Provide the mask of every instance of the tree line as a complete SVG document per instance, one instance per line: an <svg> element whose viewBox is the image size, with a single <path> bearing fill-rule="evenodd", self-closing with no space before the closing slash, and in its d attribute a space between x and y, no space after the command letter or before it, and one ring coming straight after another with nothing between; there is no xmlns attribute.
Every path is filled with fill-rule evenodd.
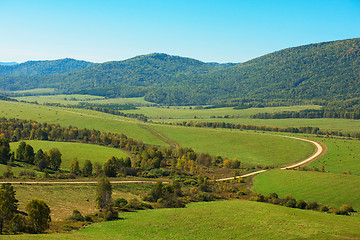
<svg viewBox="0 0 360 240"><path fill-rule="evenodd" d="M185 121L183 122L178 122L168 123L171 125L176 125L190 127L195 127L218 128L223 128L243 130L251 130L262 131L279 132L300 133L313 134L322 135L339 136L343 136L356 138L360 138L360 132L347 133L345 134L340 131L321 130L317 127L310 127L312 126L304 127L279 127L263 126L244 124L239 124L224 122L203 122Z"/></svg>
<svg viewBox="0 0 360 240"><path fill-rule="evenodd" d="M297 118L333 118L354 119L360 119L360 110L346 110L348 109L342 110L327 110L323 109L319 110L309 109L310 110L294 111L287 111L271 113L258 113L250 116L250 118L257 119L276 119Z"/></svg>
<svg viewBox="0 0 360 240"><path fill-rule="evenodd" d="M175 149L168 147L161 148L143 143L127 137L123 134L107 133L92 129L79 129L73 126L63 127L57 124L40 123L30 120L24 120L0 118L0 163L4 164L8 164L11 158L36 164L38 168L43 170L48 167L53 170L58 170L62 160L56 162L54 156L60 156L61 160L61 153L54 150L50 151L46 154L40 150L35 154L31 146L25 143L21 142L15 156L12 155L9 144L10 141L28 140L40 140L69 142L73 141L94 144L122 149L131 153L133 159L112 157L106 161L103 167L88 162L88 168L92 167L94 171L104 174L109 177L115 177L119 175L136 175L146 177L156 177L160 175L169 175L166 171L155 170L167 167L174 171L185 171L193 174L201 172L202 168L213 167L221 167L239 169L241 165L240 161L236 159L229 159L218 156L212 156L207 153L196 154L192 148L179 148ZM72 168L72 172L78 174L80 169L75 159Z"/></svg>

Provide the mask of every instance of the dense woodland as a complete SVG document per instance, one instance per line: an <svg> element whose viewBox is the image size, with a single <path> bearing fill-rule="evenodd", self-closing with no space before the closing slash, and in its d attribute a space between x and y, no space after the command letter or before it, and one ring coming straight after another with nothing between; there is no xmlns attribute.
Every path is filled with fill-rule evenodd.
<svg viewBox="0 0 360 240"><path fill-rule="evenodd" d="M226 99L248 99L252 98L264 100L268 99L329 100L344 100L359 97L360 77L360 38L354 39L314 44L281 50L237 65L204 63L193 59L171 56L164 54L151 54L137 57L123 61L99 64L92 67L76 71L46 75L17 75L1 77L0 90L15 90L35 88L39 86L57 88L60 92L71 93L85 93L110 97L137 97L144 96L146 100L167 105L191 105L216 104ZM10 66L2 66L6 68Z"/></svg>

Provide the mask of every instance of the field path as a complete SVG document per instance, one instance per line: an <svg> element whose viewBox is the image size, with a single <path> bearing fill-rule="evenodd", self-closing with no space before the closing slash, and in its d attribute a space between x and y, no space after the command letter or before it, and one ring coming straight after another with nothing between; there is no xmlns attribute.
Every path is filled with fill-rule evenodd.
<svg viewBox="0 0 360 240"><path fill-rule="evenodd" d="M316 151L311 156L300 162L287 165L287 166L281 168L279 168L283 170L296 168L297 167L306 165L315 160L321 155L324 153L324 148L317 142L312 140L301 138L294 137L288 136L279 136L281 137L290 138L303 141L309 142L313 144L316 148ZM235 178L243 178L255 175L268 171L269 170L262 170L258 171L246 174L240 176L227 178L218 179L215 181L224 181L231 180Z"/></svg>

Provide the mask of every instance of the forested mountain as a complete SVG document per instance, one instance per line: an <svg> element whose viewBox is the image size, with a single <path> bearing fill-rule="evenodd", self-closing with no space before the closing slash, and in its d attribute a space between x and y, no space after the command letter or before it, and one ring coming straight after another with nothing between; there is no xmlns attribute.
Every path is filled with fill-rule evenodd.
<svg viewBox="0 0 360 240"><path fill-rule="evenodd" d="M9 90L27 89L38 87L54 87L64 92L97 94L111 97L120 96L128 97L143 96L150 101L167 104L213 104L225 99L241 98L262 99L312 99L339 100L360 97L360 38L354 39L313 44L281 50L240 64L226 64L206 63L193 59L163 54L152 54L140 56L123 61L102 63L89 68L71 72L41 76L5 76L0 78L0 89Z"/></svg>
<svg viewBox="0 0 360 240"><path fill-rule="evenodd" d="M0 64L0 76L10 76L23 75L34 76L38 75L39 76L43 75L63 73L67 72L74 71L90 67L97 64L94 63L67 58L65 59L54 60L36 61L29 61L19 64Z"/></svg>

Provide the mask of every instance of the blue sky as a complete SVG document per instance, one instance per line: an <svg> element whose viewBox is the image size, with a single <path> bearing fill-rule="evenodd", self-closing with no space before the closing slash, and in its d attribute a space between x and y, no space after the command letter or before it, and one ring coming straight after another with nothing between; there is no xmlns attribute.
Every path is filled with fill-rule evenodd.
<svg viewBox="0 0 360 240"><path fill-rule="evenodd" d="M116 1L106 0L98 1L86 0L0 0L0 62L55 59L68 57L96 62L102 62L114 60L123 60L138 55L159 52L194 58L209 62L242 62L284 48L319 42L329 41L360 37L360 0L304 0L300 1L290 0L265 1L247 0L176 0L120 0Z"/></svg>

